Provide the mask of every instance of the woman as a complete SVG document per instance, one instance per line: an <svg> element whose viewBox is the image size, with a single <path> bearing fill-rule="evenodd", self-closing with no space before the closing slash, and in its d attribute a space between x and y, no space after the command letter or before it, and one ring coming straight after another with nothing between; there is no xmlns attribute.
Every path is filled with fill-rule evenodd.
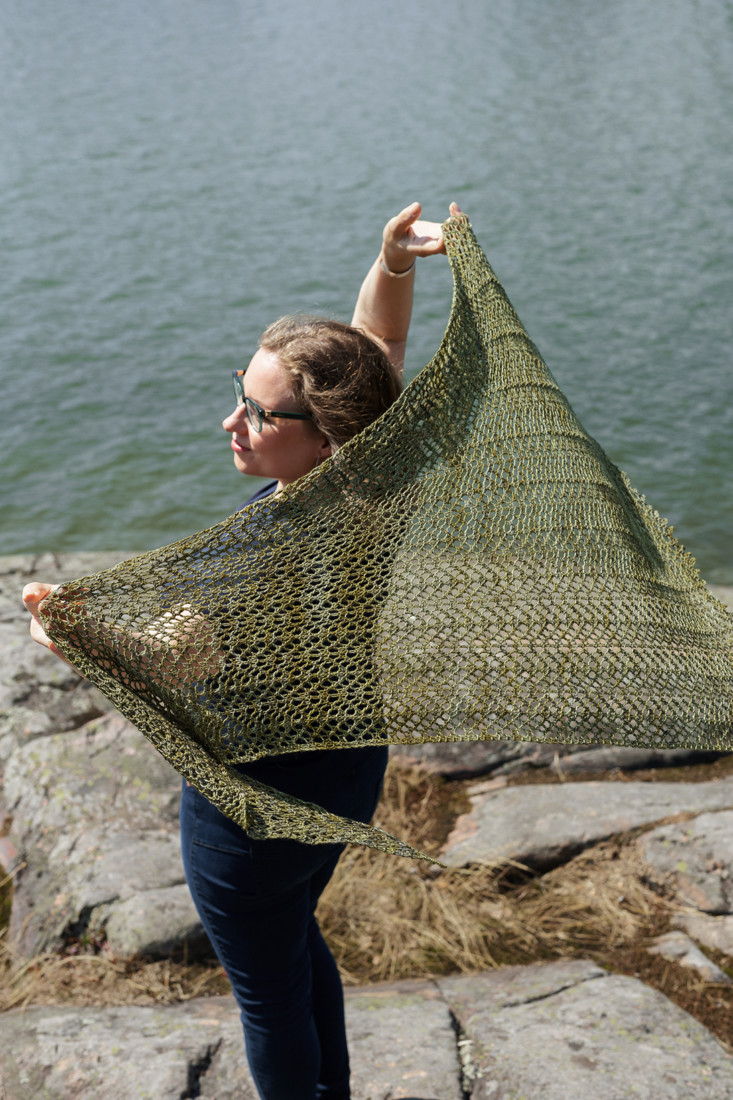
<svg viewBox="0 0 733 1100"><path fill-rule="evenodd" d="M241 1012L250 1067L262 1100L348 1100L350 1090L342 988L336 964L318 928L314 910L343 850L340 845L306 845L290 840L254 840L191 787L184 785L181 807L181 835L186 876L201 919L232 984ZM242 473L272 479L247 504L279 491L314 468L343 443L383 413L398 396L411 313L415 258L445 251L439 224L418 221L422 207L416 202L386 223L381 252L362 283L351 326L313 318L286 317L267 328L246 371L235 371L236 408L222 423L230 435L235 467ZM377 805L388 749L379 747L295 753L242 765L242 772L277 789L318 804L339 815L369 821ZM33 617L31 635L57 653L39 622L38 607L51 588L38 583L25 586L23 598Z"/></svg>

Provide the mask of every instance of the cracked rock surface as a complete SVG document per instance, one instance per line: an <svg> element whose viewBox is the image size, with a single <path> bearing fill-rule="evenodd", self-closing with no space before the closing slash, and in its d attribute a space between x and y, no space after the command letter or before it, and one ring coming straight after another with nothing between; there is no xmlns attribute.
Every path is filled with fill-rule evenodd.
<svg viewBox="0 0 733 1100"><path fill-rule="evenodd" d="M733 1060L700 1024L657 992L631 978L608 974L591 962L563 961L535 967L513 967L472 978L452 978L439 981L440 990L450 1003L468 1043L472 1079L470 1100L512 1100L522 1097L550 1100L586 1100L595 1096L610 1100L633 1096L673 1100L722 1100L733 1095Z"/></svg>
<svg viewBox="0 0 733 1100"><path fill-rule="evenodd" d="M117 954L160 953L188 937L194 946L202 937L200 925L187 891L180 852L178 817L180 778L127 721L112 713L75 731L35 739L16 750L5 766L5 809L12 817L11 837L23 859L15 880L10 935L26 955L57 948L70 936L103 933ZM147 894L150 911L141 917ZM163 926L155 921L163 914Z"/></svg>
<svg viewBox="0 0 733 1100"><path fill-rule="evenodd" d="M10 936L23 954L58 948L69 937L105 938L117 955L164 955L175 949L210 950L185 884L179 848L178 808L181 778L133 727L116 712L98 690L28 637L29 618L19 597L23 585L34 578L56 583L112 566L127 555L113 554L22 555L0 558L0 823L0 865L15 874Z"/></svg>
<svg viewBox="0 0 733 1100"><path fill-rule="evenodd" d="M608 837L679 814L733 808L733 777L706 782L691 783L598 782L549 785L536 785L487 790L479 785L471 792L472 811L459 818L442 856L448 866L456 867L476 862L489 864L512 860L538 870L546 870L565 862L590 845Z"/></svg>
<svg viewBox="0 0 733 1100"><path fill-rule="evenodd" d="M30 640L28 633L29 617L22 604L21 589L28 581L41 580L54 584L115 565L129 554L80 554L15 555L0 557L0 774L6 760L19 745L46 734L77 728L92 719L112 710L111 705L99 691L51 654Z"/></svg>
<svg viewBox="0 0 733 1100"><path fill-rule="evenodd" d="M492 973L347 991L347 1020L352 1058L353 1100L513 1100L523 1097L551 1100L614 1100L629 1096L669 1100L728 1100L733 1093L733 1060L701 1025L654 991L634 979L612 976L590 962L577 961L501 969ZM237 1009L231 997L196 1000L167 1008L135 1007L106 1009L36 1008L0 1015L0 1079L9 1100L134 1100L151 1097L161 1100L257 1100L244 1055Z"/></svg>
<svg viewBox="0 0 733 1100"><path fill-rule="evenodd" d="M709 914L733 914L733 811L714 813L703 813L686 822L661 826L642 836L638 842L646 861L657 873L659 878L673 879L677 895L683 903Z"/></svg>
<svg viewBox="0 0 733 1100"><path fill-rule="evenodd" d="M733 957L733 811L723 811L716 813L703 813L687 821L661 826L645 834L637 842L648 866L650 880L672 887L680 903L688 908L674 916L674 924L699 944Z"/></svg>
<svg viewBox="0 0 733 1100"><path fill-rule="evenodd" d="M490 774L500 776L516 774L523 771L551 768L561 773L600 772L616 769L632 770L678 766L710 761L720 757L719 753L684 749L660 750L614 746L568 745L497 740L480 742L428 743L420 745L393 745L389 752L406 765L416 765L427 771L452 779L461 779Z"/></svg>

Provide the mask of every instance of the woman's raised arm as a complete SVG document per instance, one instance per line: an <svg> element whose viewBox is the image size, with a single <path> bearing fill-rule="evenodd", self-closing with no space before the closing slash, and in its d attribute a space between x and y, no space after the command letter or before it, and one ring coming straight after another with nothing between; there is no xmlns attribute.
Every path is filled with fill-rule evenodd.
<svg viewBox="0 0 733 1100"><path fill-rule="evenodd" d="M412 309L415 272L414 267L417 258L445 252L440 223L420 221L421 205L416 201L391 219L384 228L382 249L379 256L370 269L361 287L351 323L383 347L388 357L400 375L403 368L406 344ZM450 216L460 213L458 206L451 202Z"/></svg>

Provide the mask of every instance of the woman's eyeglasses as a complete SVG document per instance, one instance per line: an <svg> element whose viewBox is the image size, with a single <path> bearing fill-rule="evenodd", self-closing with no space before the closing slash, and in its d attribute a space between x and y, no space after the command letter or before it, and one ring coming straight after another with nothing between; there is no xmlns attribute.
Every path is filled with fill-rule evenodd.
<svg viewBox="0 0 733 1100"><path fill-rule="evenodd" d="M238 406L244 404L250 425L257 433L261 432L264 419L273 418L308 420L313 419L307 414L270 410L266 410L251 398L246 396L244 392L243 380L246 370L233 370L232 374L236 401Z"/></svg>

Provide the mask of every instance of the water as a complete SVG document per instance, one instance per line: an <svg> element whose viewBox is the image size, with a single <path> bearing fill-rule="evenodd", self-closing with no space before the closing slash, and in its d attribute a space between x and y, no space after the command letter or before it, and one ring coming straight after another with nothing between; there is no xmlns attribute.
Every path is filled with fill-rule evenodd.
<svg viewBox="0 0 733 1100"><path fill-rule="evenodd" d="M733 410L731 378L733 263L732 170L733 6L729 0L653 0L602 5L590 0L460 0L451 7L433 0L298 3L294 0L156 0L156 4L37 0L6 0L0 11L0 238L3 248L0 350L2 417L0 552L85 549L146 549L207 526L232 511L252 489L234 472L220 420L230 408L230 369L247 361L266 322L293 308L349 318L360 279L377 251L383 221L413 198L422 199L427 216L441 221L453 197L465 208L515 306L586 427L674 527L709 581L733 584ZM423 366L438 345L448 313L451 281L445 261L424 261L420 273L407 372Z"/></svg>

